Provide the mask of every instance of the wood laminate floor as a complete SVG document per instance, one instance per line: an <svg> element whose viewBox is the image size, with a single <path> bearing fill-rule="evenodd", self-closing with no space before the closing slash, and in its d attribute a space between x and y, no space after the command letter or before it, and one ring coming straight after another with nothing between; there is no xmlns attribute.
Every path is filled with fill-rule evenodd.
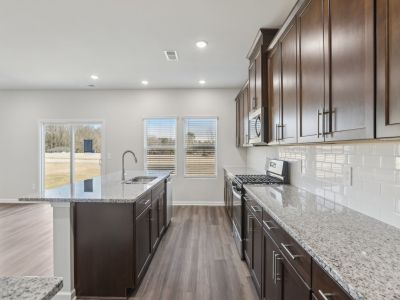
<svg viewBox="0 0 400 300"><path fill-rule="evenodd" d="M220 300L231 299L250 300L258 298L245 263L241 261L237 252L225 212L223 207L209 207L187 206L174 208L174 218L164 237L136 294L131 300L146 300L211 299ZM52 237L52 208L48 205L41 204L17 205L0 205L0 275L28 275L51 276L53 272Z"/></svg>
<svg viewBox="0 0 400 300"><path fill-rule="evenodd" d="M156 253L145 277L134 299L214 299L218 300L233 299L244 299L249 300L258 299L248 270L244 262L240 260L223 207L207 207L191 206L189 207L175 207L173 220Z"/></svg>
<svg viewBox="0 0 400 300"><path fill-rule="evenodd" d="M51 276L53 273L53 244L52 209L50 205L46 204L0 204L0 276Z"/></svg>

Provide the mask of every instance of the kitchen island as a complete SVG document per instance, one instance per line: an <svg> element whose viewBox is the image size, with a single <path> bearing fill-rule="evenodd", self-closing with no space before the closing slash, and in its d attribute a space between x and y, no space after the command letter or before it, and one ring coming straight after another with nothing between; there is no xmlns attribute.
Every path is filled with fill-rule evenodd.
<svg viewBox="0 0 400 300"><path fill-rule="evenodd" d="M77 297L104 298L126 298L134 292L141 282L162 237L168 225L167 216L167 182L170 176L170 172L155 172L136 171L127 173L126 181L122 182L120 173L115 173L86 180L58 188L45 191L41 194L20 198L21 201L49 201L53 207L54 263L54 274L64 278L64 288L54 299L73 299Z"/></svg>

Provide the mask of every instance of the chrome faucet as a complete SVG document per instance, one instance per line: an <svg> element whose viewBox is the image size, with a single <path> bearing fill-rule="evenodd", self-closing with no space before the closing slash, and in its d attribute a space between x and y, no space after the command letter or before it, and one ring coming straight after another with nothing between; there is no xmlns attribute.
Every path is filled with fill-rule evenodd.
<svg viewBox="0 0 400 300"><path fill-rule="evenodd" d="M133 151L129 150L125 151L122 155L122 181L125 181L125 175L126 177L125 168L125 158L126 154L128 154L129 153L133 155L135 162L136 163L137 163L137 159L135 153Z"/></svg>

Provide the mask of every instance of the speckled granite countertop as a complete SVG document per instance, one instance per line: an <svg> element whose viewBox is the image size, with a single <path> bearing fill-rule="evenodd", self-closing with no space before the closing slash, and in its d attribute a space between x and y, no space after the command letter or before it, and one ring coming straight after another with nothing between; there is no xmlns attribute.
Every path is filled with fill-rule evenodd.
<svg viewBox="0 0 400 300"><path fill-rule="evenodd" d="M158 178L147 184L123 184L121 180L121 173L119 172L109 174L105 176L100 176L90 179L78 182L73 185L73 192L71 192L71 185L66 185L58 188L46 190L43 193L19 198L20 201L44 201L57 203L58 202L82 202L105 203L133 203L147 191L164 179L170 176L170 172L159 171L161 172L129 171L126 176L126 179L132 178L138 176L155 176Z"/></svg>
<svg viewBox="0 0 400 300"><path fill-rule="evenodd" d="M62 289L63 285L62 279L57 277L0 277L0 300L47 300L51 299Z"/></svg>
<svg viewBox="0 0 400 300"><path fill-rule="evenodd" d="M245 167L235 166L226 166L228 167L224 167L224 169L229 176L232 177L238 175L252 175L265 174L265 172L263 173L254 169L249 168Z"/></svg>
<svg viewBox="0 0 400 300"><path fill-rule="evenodd" d="M284 229L353 297L358 300L363 299L379 300L400 299L400 230L348 208L342 206L308 192L289 185L279 186L256 186L246 185L245 188Z"/></svg>

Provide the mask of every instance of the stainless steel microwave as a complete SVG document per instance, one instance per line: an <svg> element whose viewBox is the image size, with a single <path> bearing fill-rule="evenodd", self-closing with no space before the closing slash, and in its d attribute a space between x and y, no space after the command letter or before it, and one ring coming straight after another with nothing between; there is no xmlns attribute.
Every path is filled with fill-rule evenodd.
<svg viewBox="0 0 400 300"><path fill-rule="evenodd" d="M248 128L249 132L249 144L254 144L252 145L260 144L264 144L267 142L266 139L265 125L266 123L265 108L261 108L249 114L249 124Z"/></svg>

